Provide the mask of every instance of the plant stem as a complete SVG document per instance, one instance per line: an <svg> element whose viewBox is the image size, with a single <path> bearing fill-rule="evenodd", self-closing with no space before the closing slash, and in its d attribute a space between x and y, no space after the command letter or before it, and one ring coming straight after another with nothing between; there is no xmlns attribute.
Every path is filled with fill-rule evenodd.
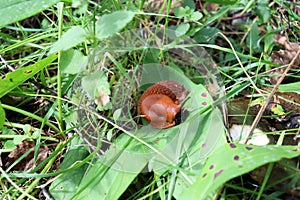
<svg viewBox="0 0 300 200"><path fill-rule="evenodd" d="M58 58L57 75L57 92L58 100L57 98L58 104L58 109L59 113L58 120L59 127L62 133L63 133L64 128L63 123L63 117L62 102L61 97L62 99L62 78L60 66L61 56L61 50L58 54ZM63 17L64 4L63 2L59 2L57 8L58 6L58 39L61 39L62 35Z"/></svg>
<svg viewBox="0 0 300 200"><path fill-rule="evenodd" d="M34 119L40 122L43 122L43 118L40 117L34 114L18 108L4 104L2 104L2 107L5 109L13 111L29 117ZM61 131L53 124L48 121L45 124L52 128L54 131L59 132Z"/></svg>
<svg viewBox="0 0 300 200"><path fill-rule="evenodd" d="M24 192L22 188L21 188L16 184L14 183L12 179L10 179L7 173L0 167L0 172L2 175L4 177L9 181L11 185L13 185L16 189L22 193L21 197L22 196L23 199L26 195L29 199L37 200L36 198L32 196L27 192L26 191Z"/></svg>

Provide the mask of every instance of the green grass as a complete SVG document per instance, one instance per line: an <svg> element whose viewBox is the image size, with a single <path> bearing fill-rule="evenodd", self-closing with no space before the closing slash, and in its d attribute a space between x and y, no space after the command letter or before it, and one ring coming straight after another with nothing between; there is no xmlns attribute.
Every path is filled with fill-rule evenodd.
<svg viewBox="0 0 300 200"><path fill-rule="evenodd" d="M290 133L295 134L297 129L265 131L270 136L275 138L273 143L263 147L230 142L220 107L223 103L238 99L244 95L252 95L253 100L260 96L268 97L271 77L270 71L283 66L270 60L272 53L285 48L274 42L274 34L288 36L290 42L299 42L299 4L288 1L212 1L201 4L197 1L186 0L174 7L171 1L165 1L160 5L147 1L62 1L22 1L0 4L0 13L6 13L0 20L0 64L0 137L1 159L0 199L40 199L50 195L55 199L214 199L280 199L285 195L293 193L292 189L299 187L299 148L294 144L284 145ZM177 80L189 90L189 96L184 105L186 112L182 113L183 122L179 125L168 129L156 130L149 128L139 115L137 107L140 95L151 83L165 79ZM288 80L279 86L279 91L299 93L299 68L292 68L287 74ZM265 172L258 182L250 178L255 169L264 165ZM46 145L49 150L42 162L38 162L42 154L38 149ZM284 170L285 177L277 177L271 172L278 169ZM25 141L34 143L33 147L19 148ZM240 116L239 120L244 125L248 116ZM245 104L244 111L251 115L251 109ZM276 184L283 184L290 186L283 190ZM29 168L23 169L28 162L34 163ZM299 101L294 109L299 110ZM111 145L107 151L105 143ZM279 118L275 112L270 114ZM31 161L26 158L30 153Z"/></svg>

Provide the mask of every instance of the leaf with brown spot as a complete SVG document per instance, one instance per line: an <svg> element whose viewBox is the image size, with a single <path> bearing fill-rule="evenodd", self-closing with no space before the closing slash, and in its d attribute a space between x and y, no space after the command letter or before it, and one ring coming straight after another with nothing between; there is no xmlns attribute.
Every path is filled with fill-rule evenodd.
<svg viewBox="0 0 300 200"><path fill-rule="evenodd" d="M35 64L22 68L20 68L14 71L1 76L0 83L0 98L21 84L28 79L32 77L41 70L51 64L57 57L57 55L52 55L48 57L36 62Z"/></svg>
<svg viewBox="0 0 300 200"><path fill-rule="evenodd" d="M267 163L275 162L283 158L291 158L296 157L300 155L300 151L294 146L275 146L277 145L259 146L249 145L234 143L226 144L216 149L208 158L203 167L196 181L186 189L182 193L178 199L207 199L209 194L221 187L224 183L233 178L239 176Z"/></svg>

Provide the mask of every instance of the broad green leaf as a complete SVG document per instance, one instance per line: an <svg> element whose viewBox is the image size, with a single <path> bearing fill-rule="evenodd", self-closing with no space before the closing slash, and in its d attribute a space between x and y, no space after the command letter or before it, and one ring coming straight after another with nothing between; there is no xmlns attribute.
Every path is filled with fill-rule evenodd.
<svg viewBox="0 0 300 200"><path fill-rule="evenodd" d="M178 26L177 27L175 31L176 36L179 37L183 35L189 30L190 26L188 23L182 23Z"/></svg>
<svg viewBox="0 0 300 200"><path fill-rule="evenodd" d="M299 94L300 92L300 82L293 82L295 83L281 84L280 83L279 87L278 91L281 92L294 92Z"/></svg>
<svg viewBox="0 0 300 200"><path fill-rule="evenodd" d="M2 14L0 18L0 27L16 22L34 15L50 7L59 2L61 1L59 0L3 0L5 1L1 1L0 8L0 13Z"/></svg>
<svg viewBox="0 0 300 200"><path fill-rule="evenodd" d="M63 73L72 74L77 74L82 71L87 64L88 58L87 60L87 56L84 56L81 52L77 50L70 49L66 51L64 51L61 53L60 66Z"/></svg>
<svg viewBox="0 0 300 200"><path fill-rule="evenodd" d="M28 139L29 136L25 135L19 135L15 137L14 136L13 143L16 145L27 139Z"/></svg>
<svg viewBox="0 0 300 200"><path fill-rule="evenodd" d="M255 11L258 16L259 16L261 23L267 23L269 20L271 16L270 8L269 5L269 1L259 1L256 7Z"/></svg>
<svg viewBox="0 0 300 200"><path fill-rule="evenodd" d="M86 32L81 26L73 26L66 32L62 35L61 39L60 39L55 43L54 43L49 52L49 55L62 50L67 50L79 44L85 40L86 38L87 33Z"/></svg>
<svg viewBox="0 0 300 200"><path fill-rule="evenodd" d="M207 157L210 157L213 151L226 143L225 132L223 121L221 117L221 113L217 110L213 110L210 112L204 113L200 122L201 126L197 129L197 137L192 138L193 142L190 147L185 153L185 159L182 159L181 163L180 168L184 174L188 177L190 181L195 182L203 169L203 166L205 162ZM186 190L190 187L190 183L187 180L187 178L183 176L184 175L179 172L176 181L176 185L173 196L177 199L181 199L180 198L181 193ZM189 137L186 137L185 140L189 140Z"/></svg>
<svg viewBox="0 0 300 200"><path fill-rule="evenodd" d="M39 61L32 65L22 68L18 69L14 71L1 76L0 79L0 98L28 79L32 77L41 70L51 64L57 57L57 55L52 55Z"/></svg>
<svg viewBox="0 0 300 200"><path fill-rule="evenodd" d="M115 110L113 114L113 117L114 121L118 121L119 117L120 118L122 110L120 107L119 109Z"/></svg>
<svg viewBox="0 0 300 200"><path fill-rule="evenodd" d="M2 130L6 117L5 112L2 106L1 101L0 104L0 130Z"/></svg>
<svg viewBox="0 0 300 200"><path fill-rule="evenodd" d="M132 20L136 13L131 11L121 10L122 11L117 11L110 14L104 15L100 17L96 24L96 37L101 40L102 39L104 39L114 35L114 34L118 32L122 29Z"/></svg>
<svg viewBox="0 0 300 200"><path fill-rule="evenodd" d="M198 42L201 43L207 43L207 42L211 41L211 39L215 37L218 32L219 32L221 31L217 28L213 27L205 27L199 30L199 31L195 33L194 39Z"/></svg>
<svg viewBox="0 0 300 200"><path fill-rule="evenodd" d="M238 176L246 173L258 167L267 163L274 162L278 161L283 158L292 158L300 155L300 151L294 146L278 146L274 145L266 146L260 146L248 145L231 143L229 144L225 144L212 153L208 158L201 172L198 177L197 181L186 190L180 195L180 199L205 199L207 195L214 191L220 187L226 182L231 179Z"/></svg>
<svg viewBox="0 0 300 200"><path fill-rule="evenodd" d="M23 126L23 130L26 135L30 136L32 131L32 127L28 124L26 124Z"/></svg>
<svg viewBox="0 0 300 200"><path fill-rule="evenodd" d="M4 126L5 127L1 128L1 134L4 139L7 134L7 138L4 142L3 140L3 146L2 148L6 150L12 150L16 148L16 144L14 143L13 139L9 139L9 138L13 138L12 137L17 135L15 131L14 133L14 130L6 127Z"/></svg>
<svg viewBox="0 0 300 200"><path fill-rule="evenodd" d="M188 12L190 12L190 8L189 7L185 7L179 6L180 7L176 7L172 10L174 11L174 15L179 18L182 18L187 15Z"/></svg>
<svg viewBox="0 0 300 200"><path fill-rule="evenodd" d="M94 100L97 105L98 105L97 109L102 110L112 109L111 108L110 95L111 93L109 84L106 76L104 72L102 71L96 71L91 74L83 77L82 82L82 87L84 90L92 100Z"/></svg>
<svg viewBox="0 0 300 200"><path fill-rule="evenodd" d="M71 199L71 198L74 194L78 188L78 186L80 183L85 173L88 166L87 164L86 164L76 169L68 171L57 177L52 183L49 190L54 199ZM61 165L60 166L60 170L64 170L68 168L87 157L89 154L88 148L82 145L82 140L77 137L71 141L71 142L67 152L64 155L64 159Z"/></svg>
<svg viewBox="0 0 300 200"><path fill-rule="evenodd" d="M107 158L104 156L98 161L88 170L80 184L77 194L74 195L72 199L104 199L102 200L118 199L121 195L127 188L134 179L140 172L144 168L148 161L145 157L137 157L132 160L132 157L128 157L128 155L126 152L122 153L122 149L119 153L117 149L116 151L112 152L111 157L108 156L109 161L103 161ZM135 171L133 172L122 171L118 169L123 165L126 169L126 165L135 165ZM110 165L108 164L113 161L116 161Z"/></svg>
<svg viewBox="0 0 300 200"><path fill-rule="evenodd" d="M190 8L190 10L194 11L196 8L196 6L195 1L191 0L184 0L183 3L183 7L187 7L186 6Z"/></svg>
<svg viewBox="0 0 300 200"><path fill-rule="evenodd" d="M200 20L203 16L202 13L198 12L200 11L194 11L196 12L192 12L190 15L188 19L192 21L196 21Z"/></svg>
<svg viewBox="0 0 300 200"><path fill-rule="evenodd" d="M247 37L246 40L247 45L250 50L250 52L254 53L255 52L259 52L261 48L260 46L260 42L261 38L259 34L258 26L256 22L254 24L253 22L252 28L251 28Z"/></svg>
<svg viewBox="0 0 300 200"><path fill-rule="evenodd" d="M13 140L6 140L4 143L3 147L5 150L9 150L7 149L12 150L16 148L16 145Z"/></svg>

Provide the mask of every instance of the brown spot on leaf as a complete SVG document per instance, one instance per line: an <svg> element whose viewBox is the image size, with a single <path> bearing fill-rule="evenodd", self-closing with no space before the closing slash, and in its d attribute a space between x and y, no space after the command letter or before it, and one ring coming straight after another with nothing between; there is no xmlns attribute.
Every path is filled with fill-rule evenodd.
<svg viewBox="0 0 300 200"><path fill-rule="evenodd" d="M103 92L99 92L99 96L95 99L95 103L100 106L105 106L110 102L110 98L108 94L107 93L102 91Z"/></svg>
<svg viewBox="0 0 300 200"><path fill-rule="evenodd" d="M234 160L239 160L239 156L237 154L235 157L234 155Z"/></svg>
<svg viewBox="0 0 300 200"><path fill-rule="evenodd" d="M202 93L201 96L203 97L207 97L207 94L206 93Z"/></svg>
<svg viewBox="0 0 300 200"><path fill-rule="evenodd" d="M222 169L220 170L216 173L215 172L214 179L218 177L224 170Z"/></svg>
<svg viewBox="0 0 300 200"><path fill-rule="evenodd" d="M248 150L249 151L253 149L252 147L245 147L247 151Z"/></svg>
<svg viewBox="0 0 300 200"><path fill-rule="evenodd" d="M232 143L230 143L230 147L232 148L236 148L236 145Z"/></svg>
<svg viewBox="0 0 300 200"><path fill-rule="evenodd" d="M25 70L24 72L25 74L29 74L32 73L32 70Z"/></svg>

